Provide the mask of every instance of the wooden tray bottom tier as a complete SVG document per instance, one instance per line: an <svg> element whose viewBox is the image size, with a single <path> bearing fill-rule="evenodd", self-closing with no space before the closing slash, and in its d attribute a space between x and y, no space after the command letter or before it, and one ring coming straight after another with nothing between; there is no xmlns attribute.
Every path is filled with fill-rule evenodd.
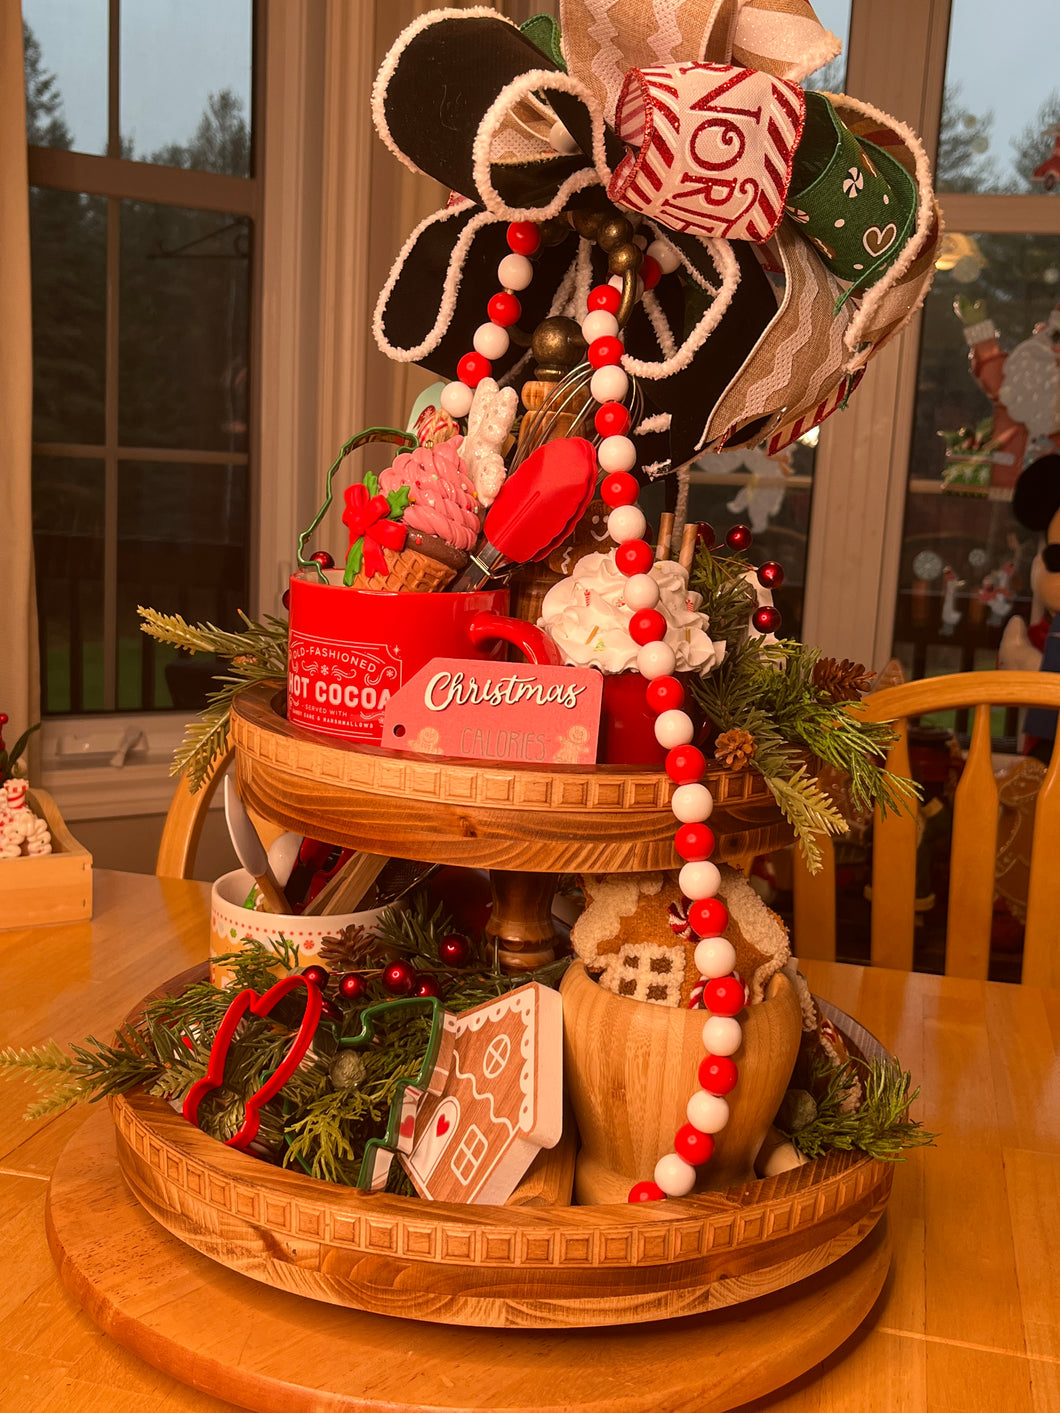
<svg viewBox="0 0 1060 1413"><path fill-rule="evenodd" d="M324 1305L249 1280L188 1248L157 1224L124 1186L117 1162L110 1116L101 1110L78 1130L56 1166L49 1193L48 1236L65 1287L104 1331L146 1361L186 1384L259 1413L531 1413L720 1413L779 1388L821 1361L855 1331L871 1310L889 1268L889 1243L884 1220L857 1247L825 1270L782 1291L706 1315L610 1329L489 1331L400 1320Z"/></svg>

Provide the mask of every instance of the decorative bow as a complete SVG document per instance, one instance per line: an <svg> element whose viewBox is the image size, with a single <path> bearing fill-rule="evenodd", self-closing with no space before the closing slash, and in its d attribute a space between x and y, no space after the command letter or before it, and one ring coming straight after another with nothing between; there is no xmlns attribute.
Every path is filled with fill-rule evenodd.
<svg viewBox="0 0 1060 1413"><path fill-rule="evenodd" d="M372 98L376 129L397 158L461 194L412 232L380 296L374 328L382 352L451 378L484 317L510 220L549 222L531 286L519 293L525 330L556 312L577 315L589 283L608 278L608 257L555 219L565 210L608 208L606 197L645 220L640 229L672 250L679 268L642 299L624 330L626 370L638 379L645 413L633 432L647 474L660 474L707 451L767 442L771 453L810 429L844 402L872 352L910 318L930 283L938 227L923 154L906 129L852 99L803 94L798 81L839 52L839 42L820 25L806 0L562 0L562 45L553 22L539 15L522 30L487 8L429 11L402 34L381 67ZM497 380L513 375L524 351L515 344L492 365Z"/></svg>
<svg viewBox="0 0 1060 1413"><path fill-rule="evenodd" d="M350 543L343 583L350 586L362 569L367 577L386 573L388 568L382 547L398 552L405 548L406 528L399 518L408 503L409 493L406 486L385 495L378 492L378 478L370 471L363 482L350 485L343 493L346 507L341 519L350 530Z"/></svg>

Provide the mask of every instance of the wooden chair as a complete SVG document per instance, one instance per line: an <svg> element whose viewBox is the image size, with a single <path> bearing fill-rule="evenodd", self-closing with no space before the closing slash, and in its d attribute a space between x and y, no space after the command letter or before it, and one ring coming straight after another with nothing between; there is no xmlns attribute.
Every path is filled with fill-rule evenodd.
<svg viewBox="0 0 1060 1413"><path fill-rule="evenodd" d="M178 782L166 816L156 860L155 876L182 879L190 877L210 803L234 756L234 749L230 744L224 753L216 757L209 777L196 793L191 793L186 776L182 775Z"/></svg>
<svg viewBox="0 0 1060 1413"><path fill-rule="evenodd" d="M877 720L895 720L898 737L886 758L889 771L910 776L907 719L941 711L974 707L970 748L954 801L946 953L946 974L985 980L989 962L998 832L998 790L991 762L991 707L1018 705L1060 709L1060 674L992 670L940 676L887 688L864 698L865 715ZM1042 986L1060 987L1060 868L1060 751L1054 749L1035 808L1021 981ZM872 964L911 970L913 954L917 822L912 812L883 815L876 810L873 831L871 954ZM836 930L835 859L831 840L820 835L825 867L815 876L808 873L796 849L794 884L794 941L798 956L834 959Z"/></svg>

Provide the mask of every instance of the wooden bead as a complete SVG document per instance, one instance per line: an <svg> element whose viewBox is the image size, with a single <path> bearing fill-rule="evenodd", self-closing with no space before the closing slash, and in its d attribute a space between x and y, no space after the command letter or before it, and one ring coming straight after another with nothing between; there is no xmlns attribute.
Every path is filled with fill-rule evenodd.
<svg viewBox="0 0 1060 1413"><path fill-rule="evenodd" d="M615 215L607 218L599 224L595 238L600 248L606 252L613 252L615 249L631 243L634 232L633 225L624 217Z"/></svg>

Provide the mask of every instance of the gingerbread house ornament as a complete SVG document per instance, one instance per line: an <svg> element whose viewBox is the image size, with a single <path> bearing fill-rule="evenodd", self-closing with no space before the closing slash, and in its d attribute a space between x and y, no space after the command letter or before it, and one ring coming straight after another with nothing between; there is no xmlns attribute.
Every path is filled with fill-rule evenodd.
<svg viewBox="0 0 1060 1413"><path fill-rule="evenodd" d="M421 1198L443 1201L497 1205L506 1202L539 1150L556 1145L562 1132L562 1004L558 992L537 983L528 984L456 1016L452 1062L443 1091L426 1095L417 1110L411 1153L398 1156Z"/></svg>

